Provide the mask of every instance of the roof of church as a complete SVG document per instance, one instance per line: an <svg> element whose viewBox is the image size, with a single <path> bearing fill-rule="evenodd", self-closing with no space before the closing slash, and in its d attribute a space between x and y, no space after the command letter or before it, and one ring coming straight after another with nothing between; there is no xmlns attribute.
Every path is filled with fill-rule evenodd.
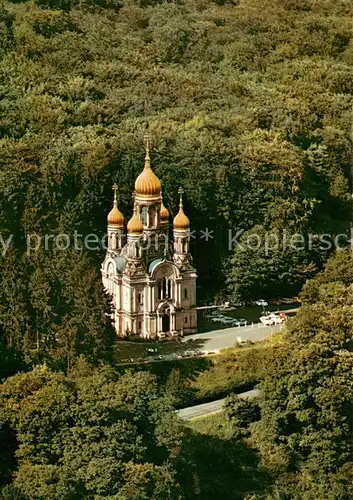
<svg viewBox="0 0 353 500"><path fill-rule="evenodd" d="M174 217L173 225L174 229L185 230L189 229L190 225L190 222L188 218L184 212L183 207L182 196L183 190L181 187L179 190L180 198L179 211L175 218Z"/></svg>
<svg viewBox="0 0 353 500"><path fill-rule="evenodd" d="M127 228L128 234L134 235L138 235L142 233L143 231L143 226L137 214L136 202L134 202L134 207L133 214L132 218L128 221Z"/></svg>
<svg viewBox="0 0 353 500"><path fill-rule="evenodd" d="M162 258L157 258L150 263L149 268L149 273L151 274L159 264L160 264L166 259Z"/></svg>
<svg viewBox="0 0 353 500"><path fill-rule="evenodd" d="M117 191L118 187L115 183L113 186L114 196L113 207L111 211L109 213L107 218L107 222L109 226L118 227L122 227L124 222L124 217L122 213L120 211L117 206Z"/></svg>
<svg viewBox="0 0 353 500"><path fill-rule="evenodd" d="M160 196L161 192L161 183L160 181L153 171L151 167L150 158L149 151L150 153L150 136L146 134L145 138L146 152L144 168L140 175L137 178L135 184L135 191L137 196L148 197L153 197Z"/></svg>
<svg viewBox="0 0 353 500"><path fill-rule="evenodd" d="M117 269L121 274L123 272L127 261L126 258L120 255L113 257L114 262L116 263Z"/></svg>
<svg viewBox="0 0 353 500"><path fill-rule="evenodd" d="M160 215L161 221L165 221L164 222L168 221L169 217L169 213L168 209L164 206L163 199L161 200L161 204Z"/></svg>

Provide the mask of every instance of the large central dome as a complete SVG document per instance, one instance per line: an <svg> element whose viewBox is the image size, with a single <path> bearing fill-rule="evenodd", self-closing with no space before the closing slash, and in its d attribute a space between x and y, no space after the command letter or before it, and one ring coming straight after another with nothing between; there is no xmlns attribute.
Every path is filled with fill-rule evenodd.
<svg viewBox="0 0 353 500"><path fill-rule="evenodd" d="M161 183L160 181L153 171L150 166L148 167L145 166L144 170L141 173L136 180L135 185L135 189L136 195L143 196L152 197L160 195L161 191Z"/></svg>
<svg viewBox="0 0 353 500"><path fill-rule="evenodd" d="M160 181L151 168L149 151L150 149L150 140L148 135L145 139L146 147L146 152L144 169L141 173L137 178L135 184L135 192L137 196L148 197L155 197L160 196L161 192L161 183Z"/></svg>

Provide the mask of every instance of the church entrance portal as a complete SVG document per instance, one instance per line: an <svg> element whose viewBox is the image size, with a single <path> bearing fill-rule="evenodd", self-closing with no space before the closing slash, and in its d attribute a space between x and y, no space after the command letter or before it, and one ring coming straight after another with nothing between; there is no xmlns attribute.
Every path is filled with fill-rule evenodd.
<svg viewBox="0 0 353 500"><path fill-rule="evenodd" d="M169 332L170 330L170 313L169 309L165 311L162 317L162 332L165 333Z"/></svg>

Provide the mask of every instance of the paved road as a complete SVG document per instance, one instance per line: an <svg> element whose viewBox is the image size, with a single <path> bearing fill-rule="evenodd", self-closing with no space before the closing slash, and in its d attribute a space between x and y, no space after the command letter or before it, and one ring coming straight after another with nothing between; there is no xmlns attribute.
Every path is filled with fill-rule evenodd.
<svg viewBox="0 0 353 500"><path fill-rule="evenodd" d="M180 417L184 420L190 420L197 417L206 416L221 411L225 400L225 398L219 400L190 407L178 410L177 412ZM259 390L255 389L237 395L242 398L253 398L259 395Z"/></svg>
<svg viewBox="0 0 353 500"><path fill-rule="evenodd" d="M253 326L235 327L190 335L188 335L176 342L163 342L158 349L158 355L153 355L141 360L142 354L135 355L140 359L129 359L119 365L128 365L155 362L176 360L186 356L200 356L219 351L226 348L233 347L236 343L239 336L243 340L249 339L254 342L260 341L270 337L272 334L280 331L282 325L264 326L260 323ZM168 352L165 351L164 348L168 348Z"/></svg>
<svg viewBox="0 0 353 500"><path fill-rule="evenodd" d="M235 327L219 330L215 330L208 332L185 336L182 340L183 343L190 344L190 350L196 350L202 353L213 352L226 348L234 346L237 340L237 336L243 339L248 339L254 342L263 340L280 331L282 325L265 326L260 323L253 326Z"/></svg>

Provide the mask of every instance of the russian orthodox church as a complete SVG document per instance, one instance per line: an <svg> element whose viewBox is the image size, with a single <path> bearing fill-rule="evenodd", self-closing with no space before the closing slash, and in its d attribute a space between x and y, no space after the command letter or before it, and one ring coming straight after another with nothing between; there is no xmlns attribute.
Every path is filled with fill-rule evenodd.
<svg viewBox="0 0 353 500"><path fill-rule="evenodd" d="M196 281L197 275L189 251L189 234L190 222L183 209L182 194L184 190L179 189L180 200L179 211L173 221L172 239L170 238L169 211L163 204L161 182L151 168L150 155L150 137L145 135L145 145L146 151L144 169L136 180L135 185L133 215L127 224L126 234L124 228L124 217L118 208L117 193L117 186L113 185L114 195L113 207L108 215L107 222L108 249L101 269L104 288L112 295L113 307L113 320L117 334L121 336L134 335L149 339L163 337L167 335L175 336L197 332Z"/></svg>

